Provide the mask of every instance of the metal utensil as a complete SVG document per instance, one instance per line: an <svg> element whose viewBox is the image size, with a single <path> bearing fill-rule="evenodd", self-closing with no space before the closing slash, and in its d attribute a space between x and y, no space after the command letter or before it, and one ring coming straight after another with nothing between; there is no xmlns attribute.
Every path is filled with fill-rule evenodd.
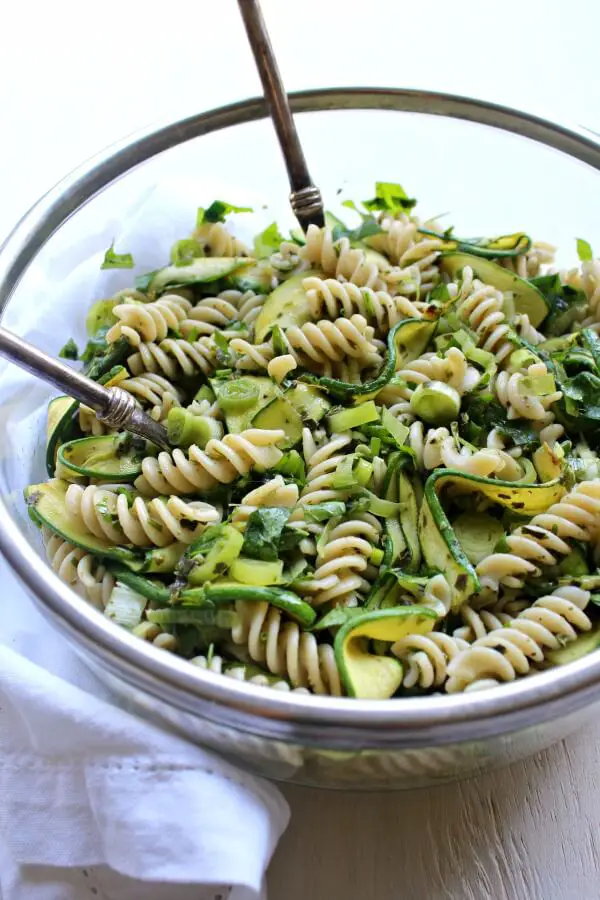
<svg viewBox="0 0 600 900"><path fill-rule="evenodd" d="M284 158L292 191L289 198L292 208L304 232L311 223L321 227L324 223L323 203L320 191L312 182L273 50L258 0L237 0L262 84L267 104Z"/></svg>
<svg viewBox="0 0 600 900"><path fill-rule="evenodd" d="M137 406L134 397L119 387L105 387L77 372L61 362L51 357L4 328L0 326L0 354L34 375L52 384L96 411L97 418L110 427L122 428L145 438L163 449L170 449L166 429L151 418Z"/></svg>

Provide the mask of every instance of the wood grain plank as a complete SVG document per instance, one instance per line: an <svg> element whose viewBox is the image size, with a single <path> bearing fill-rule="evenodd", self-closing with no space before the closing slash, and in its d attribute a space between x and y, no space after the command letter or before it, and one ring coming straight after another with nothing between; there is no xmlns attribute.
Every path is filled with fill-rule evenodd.
<svg viewBox="0 0 600 900"><path fill-rule="evenodd" d="M276 853L269 872L269 900L424 900L598 900L600 896L600 725L585 729L529 760L465 782L416 791L371 794L321 791L292 787L283 788L292 808L292 822Z"/></svg>

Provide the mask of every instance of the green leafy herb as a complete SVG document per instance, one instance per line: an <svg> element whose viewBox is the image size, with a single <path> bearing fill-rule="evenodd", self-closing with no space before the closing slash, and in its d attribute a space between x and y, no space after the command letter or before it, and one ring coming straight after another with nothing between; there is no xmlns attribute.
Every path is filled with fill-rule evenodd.
<svg viewBox="0 0 600 900"><path fill-rule="evenodd" d="M200 227L203 223L211 223L224 222L227 215L234 213L240 213L253 212L252 208L246 207L239 207L224 201L216 200L207 208L199 207L197 212L196 227Z"/></svg>
<svg viewBox="0 0 600 900"><path fill-rule="evenodd" d="M303 506L304 519L308 522L315 523L319 523L334 517L342 516L345 512L345 504L340 501L331 501L313 504L307 504Z"/></svg>
<svg viewBox="0 0 600 900"><path fill-rule="evenodd" d="M551 274L530 279L531 283L540 290L549 305L550 311L544 323L544 331L549 335L557 335L566 333L575 321L584 313L587 306L587 300L584 293L566 284L562 284L559 274Z"/></svg>
<svg viewBox="0 0 600 900"><path fill-rule="evenodd" d="M134 267L134 261L133 256L129 253L117 254L114 250L114 241L109 248L105 251L104 259L101 265L101 269L115 269L122 268L129 269Z"/></svg>
<svg viewBox="0 0 600 900"><path fill-rule="evenodd" d="M279 231L276 221L275 221L254 238L254 250L256 258L263 258L268 257L279 249L280 244L285 240Z"/></svg>
<svg viewBox="0 0 600 900"><path fill-rule="evenodd" d="M72 360L77 360L79 356L78 348L75 342L72 338L70 338L61 349L58 354L60 358Z"/></svg>
<svg viewBox="0 0 600 900"><path fill-rule="evenodd" d="M364 207L371 212L380 211L391 213L393 215L400 212L408 212L413 209L417 201L413 198L410 199L400 184L384 182L376 182L376 193L374 198L363 202Z"/></svg>
<svg viewBox="0 0 600 900"><path fill-rule="evenodd" d="M461 416L461 431L472 444L480 446L484 444L490 431L495 428L501 436L507 438L516 446L529 449L539 444L539 436L528 421L520 419L507 420L506 411L493 395L486 391L465 396Z"/></svg>
<svg viewBox="0 0 600 900"><path fill-rule="evenodd" d="M363 220L357 228L349 229L340 224L335 226L332 231L333 240L336 241L345 236L352 243L363 241L366 238L381 233L383 229L373 217L363 217Z"/></svg>
<svg viewBox="0 0 600 900"><path fill-rule="evenodd" d="M304 484L306 475L305 462L297 450L291 450L283 456L279 463L274 467L274 471L299 483Z"/></svg>
<svg viewBox="0 0 600 900"><path fill-rule="evenodd" d="M156 275L161 269L158 269L153 271L137 276L135 280L135 285L136 289L142 292L147 292L151 283Z"/></svg>
<svg viewBox="0 0 600 900"><path fill-rule="evenodd" d="M185 266L189 265L196 259L204 256L203 247L199 242L193 239L181 239L172 246L170 255L171 263L176 266Z"/></svg>
<svg viewBox="0 0 600 900"><path fill-rule="evenodd" d="M265 561L271 561L279 559L279 552L283 531L291 512L290 508L276 507L267 507L254 510L249 516L244 536L244 542L241 555Z"/></svg>
<svg viewBox="0 0 600 900"><path fill-rule="evenodd" d="M585 262L593 260L593 251L591 245L585 240L581 238L576 239L577 253L580 261Z"/></svg>

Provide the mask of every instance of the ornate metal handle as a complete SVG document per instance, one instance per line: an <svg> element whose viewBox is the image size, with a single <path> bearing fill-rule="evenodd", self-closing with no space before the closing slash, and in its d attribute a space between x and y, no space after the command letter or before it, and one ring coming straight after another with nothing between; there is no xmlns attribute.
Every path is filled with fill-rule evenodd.
<svg viewBox="0 0 600 900"><path fill-rule="evenodd" d="M293 210L304 231L310 223L322 227L324 223L323 203L320 191L312 182L306 161L291 112L289 104L258 0L237 0L262 84L266 100L284 158L292 191L289 199Z"/></svg>
<svg viewBox="0 0 600 900"><path fill-rule="evenodd" d="M170 449L166 429L138 408L132 395L117 387L106 388L46 354L4 328L0 326L0 354L34 375L52 384L69 395L95 410L99 419L111 427L122 428L145 438L164 449Z"/></svg>

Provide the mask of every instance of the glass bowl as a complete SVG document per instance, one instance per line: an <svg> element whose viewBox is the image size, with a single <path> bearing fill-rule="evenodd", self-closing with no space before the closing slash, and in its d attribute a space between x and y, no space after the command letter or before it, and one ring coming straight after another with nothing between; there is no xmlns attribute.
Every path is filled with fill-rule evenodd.
<svg viewBox="0 0 600 900"><path fill-rule="evenodd" d="M284 694L207 673L130 635L84 603L50 570L21 498L24 485L44 479L42 404L52 392L32 378L15 391L6 362L0 376L4 443L0 459L0 548L44 613L102 679L140 713L151 716L262 775L305 784L366 789L416 786L465 776L539 751L592 717L600 698L600 654L501 687L470 694L397 699L381 702ZM292 95L292 102L311 172L329 208L336 209L343 197L362 199L372 194L374 180L400 181L418 200L423 219L447 213L458 234L499 234L521 230L559 246L558 265L574 265L576 236L600 246L596 201L600 180L600 143L588 134L483 102L417 91L361 88L322 90ZM154 268L165 260L171 242L193 228L196 207L216 198L257 206L265 224L277 217L284 225L291 224L284 167L262 99L254 99L158 127L127 139L88 162L54 188L23 218L0 251L0 304L3 324L55 354L69 336L80 334L86 309L96 299L130 283L132 272L98 273L98 265L112 236L119 235L117 251L132 250L141 271ZM74 315L73 290L79 291L81 307Z"/></svg>

